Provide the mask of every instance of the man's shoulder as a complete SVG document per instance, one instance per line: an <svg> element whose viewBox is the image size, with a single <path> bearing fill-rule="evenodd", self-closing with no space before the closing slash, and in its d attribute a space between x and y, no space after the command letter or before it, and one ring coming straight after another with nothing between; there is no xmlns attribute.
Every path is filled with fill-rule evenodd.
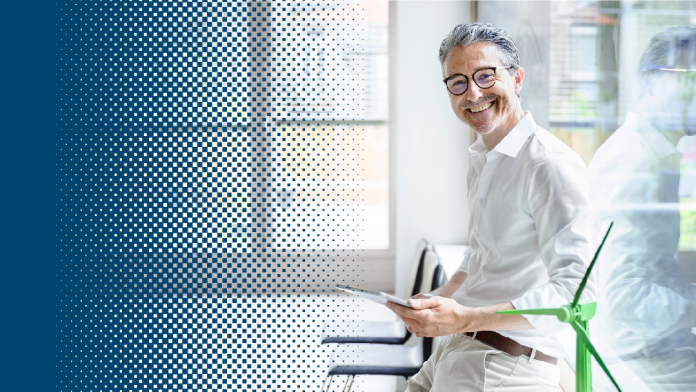
<svg viewBox="0 0 696 392"><path fill-rule="evenodd" d="M527 149L529 158L533 161L542 162L559 159L572 161L573 163L582 162L580 156L565 143L545 129L538 126L534 134L531 138Z"/></svg>
<svg viewBox="0 0 696 392"><path fill-rule="evenodd" d="M534 136L539 146L539 152L558 153L570 153L575 154L575 152L566 144L557 137L552 134L547 130L538 126Z"/></svg>

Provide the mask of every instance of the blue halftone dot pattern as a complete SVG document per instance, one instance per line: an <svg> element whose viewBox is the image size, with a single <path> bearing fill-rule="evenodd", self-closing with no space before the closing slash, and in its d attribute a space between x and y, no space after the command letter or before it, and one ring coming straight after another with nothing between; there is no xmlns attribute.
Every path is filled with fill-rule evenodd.
<svg viewBox="0 0 696 392"><path fill-rule="evenodd" d="M58 19L58 134L56 182L60 236L57 259L59 377L55 384L62 391L134 391L187 389L262 390L318 390L332 349L318 344L323 322L338 315L350 321L361 318L360 302L333 293L335 283L361 284L364 278L363 244L373 238L365 221L365 194L377 191L365 186L365 141L386 130L385 88L374 89L367 69L382 69L386 47L367 26L371 7L355 2L136 2L114 1L61 4Z"/></svg>

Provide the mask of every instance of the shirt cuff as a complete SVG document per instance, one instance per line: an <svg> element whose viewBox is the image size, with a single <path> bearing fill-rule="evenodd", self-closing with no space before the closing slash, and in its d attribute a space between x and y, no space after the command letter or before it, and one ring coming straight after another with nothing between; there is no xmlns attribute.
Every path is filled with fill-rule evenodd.
<svg viewBox="0 0 696 392"><path fill-rule="evenodd" d="M471 252L469 247L467 247L464 253L463 261L462 262L455 272L460 272L460 271L468 274L468 269Z"/></svg>
<svg viewBox="0 0 696 392"><path fill-rule="evenodd" d="M457 269L456 272L460 272L460 271L468 274L468 260L464 260Z"/></svg>

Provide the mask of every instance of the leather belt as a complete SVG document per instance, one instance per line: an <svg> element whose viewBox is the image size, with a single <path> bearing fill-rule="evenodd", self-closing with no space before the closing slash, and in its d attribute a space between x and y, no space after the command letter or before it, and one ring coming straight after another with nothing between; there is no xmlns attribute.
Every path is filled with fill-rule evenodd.
<svg viewBox="0 0 696 392"><path fill-rule="evenodd" d="M493 331L477 331L474 338L496 349L516 357L521 355L525 355L531 357L534 350L532 348L522 345L514 340L503 336ZM546 362L556 366L559 359L545 354L539 351L535 351L533 359ZM466 332L465 335L470 336L474 336L474 332Z"/></svg>

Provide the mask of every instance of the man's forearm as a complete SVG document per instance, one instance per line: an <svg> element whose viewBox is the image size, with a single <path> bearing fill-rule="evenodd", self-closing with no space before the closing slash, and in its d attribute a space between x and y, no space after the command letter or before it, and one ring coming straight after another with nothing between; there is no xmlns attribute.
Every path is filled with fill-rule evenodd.
<svg viewBox="0 0 696 392"><path fill-rule="evenodd" d="M431 337L448 335L456 333L489 330L520 330L535 329L522 315L499 315L494 313L499 310L515 309L512 303L503 304L479 308L472 308L460 305L455 300L438 296L431 296L418 299L410 298L411 308L389 302L385 305L397 314L406 324L409 331L418 337L427 336Z"/></svg>
<svg viewBox="0 0 696 392"><path fill-rule="evenodd" d="M523 315L501 315L494 313L500 310L508 310L515 309L511 302L479 308L469 308L473 314L469 314L465 319L464 326L462 332L467 332L487 330L520 330L535 329ZM445 285L431 292L430 295L450 298L457 291L468 277L467 272L457 271Z"/></svg>
<svg viewBox="0 0 696 392"><path fill-rule="evenodd" d="M459 271L454 273L448 283L441 287L437 289L432 291L430 294L434 296L439 296L449 298L460 288L463 283L467 278L468 274L465 272Z"/></svg>
<svg viewBox="0 0 696 392"><path fill-rule="evenodd" d="M478 308L469 308L472 312L471 316L464 318L464 324L461 332L485 331L500 330L526 330L534 328L523 315L515 315L495 314L500 310L511 310L515 308L510 301L508 303Z"/></svg>

